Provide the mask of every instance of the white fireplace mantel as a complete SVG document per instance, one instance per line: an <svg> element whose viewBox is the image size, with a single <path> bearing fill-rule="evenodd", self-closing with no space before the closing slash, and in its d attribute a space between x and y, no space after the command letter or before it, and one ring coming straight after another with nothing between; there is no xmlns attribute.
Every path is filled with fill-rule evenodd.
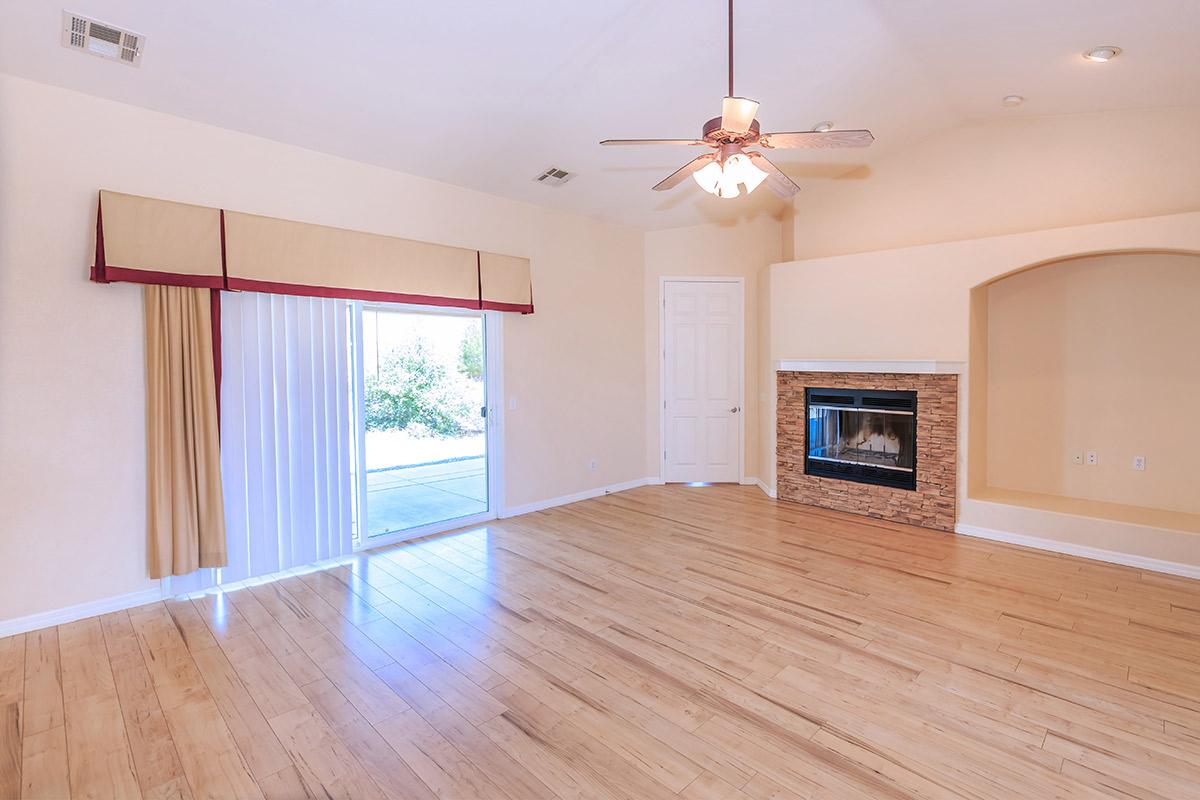
<svg viewBox="0 0 1200 800"><path fill-rule="evenodd" d="M776 371L817 372L841 373L846 372L877 373L928 374L965 374L967 362L955 361L923 360L785 360L776 361Z"/></svg>

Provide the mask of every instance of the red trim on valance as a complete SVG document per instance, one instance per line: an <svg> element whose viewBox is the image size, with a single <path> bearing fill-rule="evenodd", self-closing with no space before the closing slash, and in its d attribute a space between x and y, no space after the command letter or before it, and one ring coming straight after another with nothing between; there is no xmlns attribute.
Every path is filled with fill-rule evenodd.
<svg viewBox="0 0 1200 800"><path fill-rule="evenodd" d="M220 238L221 259L222 275L222 288L228 289L226 243L225 214L224 209L219 209Z"/></svg>
<svg viewBox="0 0 1200 800"><path fill-rule="evenodd" d="M98 271L94 266L92 272L93 279L103 283L114 282L129 282L142 284L163 285L198 288L222 289L224 281L221 276L161 272L110 266L105 266L100 270L101 280L96 278Z"/></svg>
<svg viewBox="0 0 1200 800"><path fill-rule="evenodd" d="M455 298L419 295L389 292L296 284L238 278L228 278L227 283L230 290L250 291L301 296L397 303L478 309L480 304L477 298Z"/></svg>
<svg viewBox="0 0 1200 800"><path fill-rule="evenodd" d="M92 281L100 283L107 283L105 254L104 249L102 214L102 203L98 194L96 230L96 243L95 258L90 277Z"/></svg>
<svg viewBox="0 0 1200 800"><path fill-rule="evenodd" d="M221 418L222 351L221 342L221 289L210 289L211 342L216 398L217 423L219 429Z"/></svg>
<svg viewBox="0 0 1200 800"><path fill-rule="evenodd" d="M478 296L476 308L484 309L483 301L482 278L481 252L477 250L476 252L477 282L477 292Z"/></svg>
<svg viewBox="0 0 1200 800"><path fill-rule="evenodd" d="M523 314L530 314L534 313L534 307L532 303L527 304L507 303L495 301L490 301L484 300L481 305L482 309L487 310L493 310L507 312L515 312Z"/></svg>

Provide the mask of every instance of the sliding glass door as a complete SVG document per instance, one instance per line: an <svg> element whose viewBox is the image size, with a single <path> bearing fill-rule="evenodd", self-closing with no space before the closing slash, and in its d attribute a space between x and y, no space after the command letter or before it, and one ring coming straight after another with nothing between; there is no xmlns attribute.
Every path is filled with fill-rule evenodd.
<svg viewBox="0 0 1200 800"><path fill-rule="evenodd" d="M426 534L491 516L490 430L488 410L493 376L489 364L489 331L497 326L484 312L423 308L385 304L356 304L354 354L356 377L353 423L357 466L357 495L356 534L359 548Z"/></svg>

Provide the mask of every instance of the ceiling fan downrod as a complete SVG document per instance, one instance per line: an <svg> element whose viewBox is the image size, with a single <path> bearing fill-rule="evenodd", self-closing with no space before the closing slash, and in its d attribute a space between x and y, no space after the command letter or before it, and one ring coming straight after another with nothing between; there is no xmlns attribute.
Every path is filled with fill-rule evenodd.
<svg viewBox="0 0 1200 800"><path fill-rule="evenodd" d="M734 47L733 24L733 12L734 0L728 0L728 92L727 96L734 97Z"/></svg>

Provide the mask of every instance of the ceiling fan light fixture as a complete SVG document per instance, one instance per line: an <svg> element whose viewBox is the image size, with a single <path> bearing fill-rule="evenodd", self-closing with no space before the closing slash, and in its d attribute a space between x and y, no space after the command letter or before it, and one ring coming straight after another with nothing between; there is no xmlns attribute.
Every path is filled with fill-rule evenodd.
<svg viewBox="0 0 1200 800"><path fill-rule="evenodd" d="M700 138L691 139L604 139L600 145L645 145L666 144L702 146L716 150L693 158L651 188L655 191L667 191L677 186L690 175L702 190L723 198L736 198L744 191L748 195L769 178L768 187L781 198L789 200L800 188L759 150L746 152L743 148L759 146L769 151L780 149L821 149L869 146L874 138L869 130L834 130L831 121L818 122L812 130L771 133L763 133L757 120L759 102L734 95L734 56L733 0L728 0L728 83L722 106L722 115L704 122Z"/></svg>
<svg viewBox="0 0 1200 800"><path fill-rule="evenodd" d="M729 199L738 197L740 193L737 182L733 177L724 172L720 181L718 182L715 194L719 197L725 199Z"/></svg>
<svg viewBox="0 0 1200 800"><path fill-rule="evenodd" d="M723 166L724 174L730 178L736 184L744 184L748 195L767 177L767 173L757 167L745 154L738 153L728 157Z"/></svg>
<svg viewBox="0 0 1200 800"><path fill-rule="evenodd" d="M716 193L718 184L722 177L722 169L720 164L714 160L699 170L693 173L692 176L696 183L705 191L712 194Z"/></svg>
<svg viewBox="0 0 1200 800"><path fill-rule="evenodd" d="M1087 51L1082 54L1085 59L1096 62L1107 62L1112 60L1118 56L1123 50L1119 47L1110 45L1095 47Z"/></svg>

